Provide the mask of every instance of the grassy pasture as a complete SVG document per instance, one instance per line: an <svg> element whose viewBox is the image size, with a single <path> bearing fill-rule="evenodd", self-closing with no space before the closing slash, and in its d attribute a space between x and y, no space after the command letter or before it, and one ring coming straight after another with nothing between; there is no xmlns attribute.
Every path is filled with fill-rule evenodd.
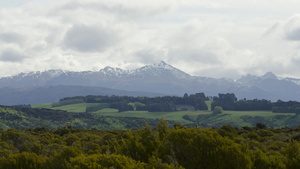
<svg viewBox="0 0 300 169"><path fill-rule="evenodd" d="M270 111L225 111L221 114L215 115L210 114L196 115L189 115L184 118L193 121L194 123L201 124L208 127L219 126L221 126L225 124L229 124L233 126L239 127L248 126L255 126L257 122L258 123L263 123L270 127L276 127L274 128L289 126L297 127L298 123L299 121L300 123L300 117L292 113L273 113Z"/></svg>
<svg viewBox="0 0 300 169"><path fill-rule="evenodd" d="M211 110L211 105L212 101L211 100L209 101L205 101L206 105L208 106L208 110L212 111Z"/></svg>
<svg viewBox="0 0 300 169"><path fill-rule="evenodd" d="M193 112L188 111L184 111L168 112L157 112L139 111L132 111L118 112L117 110L113 109L105 109L107 110L102 110L95 112L93 112L104 116L124 117L137 117L142 118L159 119L163 118L166 120L170 120L182 123L183 124L189 124L194 122L191 122L191 121L183 119L183 116L187 114L198 115L205 113L209 113L208 112L196 111L191 111Z"/></svg>
<svg viewBox="0 0 300 169"><path fill-rule="evenodd" d="M91 113L93 113L104 116L123 117L135 117L142 118L157 119L161 119L162 117L166 120L170 120L182 123L183 124L189 124L194 122L184 119L183 118L184 115L198 115L210 113L209 111L186 111L166 112L157 112L137 111L130 111L120 112L119 113L117 109L105 108L100 110ZM31 107L36 108L49 108L57 110L62 110L70 112L76 112L78 113L85 112L87 106L96 105L99 103L76 103L78 104L73 104L56 107L51 108L51 104L34 105Z"/></svg>
<svg viewBox="0 0 300 169"><path fill-rule="evenodd" d="M130 111L120 112L119 113L117 109L106 108L96 111L90 112L96 115L116 117L132 117L154 119L159 119L163 118L166 120L174 121L184 124L182 125L197 124L208 127L217 126L221 126L225 124L229 124L233 126L239 127L248 126L255 126L256 123L260 122L272 127L297 126L298 120L300 123L300 117L296 116L292 113L273 113L270 111L225 111L221 114L217 115L212 115L211 111L186 111L164 112L158 112L136 111ZM70 112L75 112L79 113L81 112L85 112L88 106L94 106L99 103L76 103L78 104L73 104L56 107L52 108L56 110L64 110ZM40 105L33 105L32 108L51 108L51 107L51 104L44 104ZM209 110L211 102L207 102Z"/></svg>
<svg viewBox="0 0 300 169"><path fill-rule="evenodd" d="M59 110L65 110L65 111L78 113L85 112L86 110L87 103L77 103L79 104L75 104L65 105L57 107L53 107L52 109Z"/></svg>
<svg viewBox="0 0 300 169"><path fill-rule="evenodd" d="M52 108L52 103L48 103L44 104L39 104L31 105L32 108L50 108L48 109Z"/></svg>
<svg viewBox="0 0 300 169"><path fill-rule="evenodd" d="M32 105L32 108L47 108L57 110L63 110L69 112L81 113L86 112L86 108L89 106L96 105L98 105L98 103L81 103L65 105L56 107L52 107L51 104L51 103L47 104L40 104Z"/></svg>

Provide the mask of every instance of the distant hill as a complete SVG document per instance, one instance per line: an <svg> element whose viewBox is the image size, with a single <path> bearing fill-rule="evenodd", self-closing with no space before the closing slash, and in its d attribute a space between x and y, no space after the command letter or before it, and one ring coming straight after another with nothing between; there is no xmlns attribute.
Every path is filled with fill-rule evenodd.
<svg viewBox="0 0 300 169"><path fill-rule="evenodd" d="M32 104L44 102L51 102L55 99L77 95L99 95L104 93L108 95L114 94L117 95L127 94L132 96L134 93L142 96L173 95L177 95L181 96L185 93L194 93L203 92L208 96L214 96L220 93L234 93L240 99L246 98L247 99L265 99L275 101L279 99L287 101L292 100L300 101L300 79L290 78L279 78L274 74L269 72L262 76L246 75L237 80L223 78L219 79L196 76L192 76L162 61L160 63L144 66L140 68L132 70L124 70L117 68L107 67L98 71L86 71L78 72L59 70L51 70L40 72L21 73L15 76L0 78L0 104L25 104L30 103ZM75 90L73 86L81 86ZM124 91L140 91L138 92L126 92ZM102 89L95 87L107 88Z"/></svg>
<svg viewBox="0 0 300 169"><path fill-rule="evenodd" d="M159 122L159 118L155 119L140 117L114 117L102 116L97 114L87 113L76 113L68 112L60 110L42 109L23 107L20 106L16 107L0 106L0 129L7 129L11 128L20 129L24 129L40 127L45 127L53 129L62 128L70 125L75 128L85 129L89 129L93 128L105 130L122 129L140 128L146 122L153 127ZM171 125L176 122L168 120L168 123Z"/></svg>
<svg viewBox="0 0 300 169"><path fill-rule="evenodd" d="M160 96L164 94L146 92L130 91L125 91L119 90L100 87L84 86L57 85L59 86L46 86L28 87L20 88L12 87L8 87L0 88L0 105L14 105L33 104L50 103L58 101L60 99L67 97L77 96L96 95L101 95L106 96L104 95L112 96L110 95L129 96L147 96L149 97Z"/></svg>

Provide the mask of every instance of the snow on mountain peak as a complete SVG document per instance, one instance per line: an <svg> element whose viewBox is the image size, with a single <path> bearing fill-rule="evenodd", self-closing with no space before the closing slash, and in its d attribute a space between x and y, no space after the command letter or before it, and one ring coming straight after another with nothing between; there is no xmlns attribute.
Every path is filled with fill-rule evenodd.
<svg viewBox="0 0 300 169"><path fill-rule="evenodd" d="M155 68L169 69L170 70L174 69L175 68L163 61L158 62L160 63L154 63L153 65L149 65Z"/></svg>
<svg viewBox="0 0 300 169"><path fill-rule="evenodd" d="M152 76L157 76L155 77L161 76L161 77L166 79L171 77L172 76L179 79L186 79L190 77L188 74L170 65L163 61L158 62L160 63L155 63L151 65L146 65L140 68L130 71L130 74L140 75L141 76L145 76L146 74Z"/></svg>
<svg viewBox="0 0 300 169"><path fill-rule="evenodd" d="M41 72L43 73L47 73L51 78L54 78L59 76L61 76L59 75L69 72L61 69L56 69L58 70L51 69L53 70L49 70L45 72Z"/></svg>
<svg viewBox="0 0 300 169"><path fill-rule="evenodd" d="M102 70L102 71L109 72L114 72L116 70L112 67L108 66L103 69Z"/></svg>
<svg viewBox="0 0 300 169"><path fill-rule="evenodd" d="M160 63L155 63L151 65L146 65L138 69L140 69L144 71L154 69L164 69L169 70L173 70L177 69L168 64L163 61L158 62Z"/></svg>
<svg viewBox="0 0 300 169"><path fill-rule="evenodd" d="M21 78L25 78L29 77L33 78L37 78L45 76L47 76L51 78L54 78L59 76L61 76L59 75L69 72L64 70L58 69L57 70L51 69L53 70L41 71L33 71L25 73L21 73L15 76L11 76L7 78L12 78L16 77Z"/></svg>
<svg viewBox="0 0 300 169"><path fill-rule="evenodd" d="M260 76L265 79L277 79L277 77L274 73L270 72L265 73L263 76Z"/></svg>
<svg viewBox="0 0 300 169"><path fill-rule="evenodd" d="M187 79L191 77L191 76L184 72L170 65L163 61L149 65L146 65L140 68L129 70L124 70L119 68L115 68L108 66L102 69L97 72L86 71L84 72L78 72L68 71L60 69L55 70L53 69L45 71L39 71L24 73L20 73L19 75L10 77L5 79L11 79L16 78L21 80L22 79L35 79L41 81L46 81L52 79L54 79L63 75L63 76L67 76L70 78L77 77L81 77L95 73L99 75L99 73L110 78L113 77L135 78L139 77L148 78L154 78L168 79L172 78L179 79Z"/></svg>
<svg viewBox="0 0 300 169"><path fill-rule="evenodd" d="M127 73L127 71L119 68L115 68L109 66L105 67L105 68L100 70L99 72L101 72L105 74L114 74L118 76L122 75L126 73Z"/></svg>

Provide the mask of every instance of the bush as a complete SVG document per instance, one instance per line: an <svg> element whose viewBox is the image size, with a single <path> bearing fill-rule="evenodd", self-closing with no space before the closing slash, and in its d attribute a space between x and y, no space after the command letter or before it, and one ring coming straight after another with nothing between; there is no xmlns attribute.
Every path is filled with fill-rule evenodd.
<svg viewBox="0 0 300 169"><path fill-rule="evenodd" d="M223 112L223 111L222 107L218 106L216 106L213 111L213 114L222 114Z"/></svg>

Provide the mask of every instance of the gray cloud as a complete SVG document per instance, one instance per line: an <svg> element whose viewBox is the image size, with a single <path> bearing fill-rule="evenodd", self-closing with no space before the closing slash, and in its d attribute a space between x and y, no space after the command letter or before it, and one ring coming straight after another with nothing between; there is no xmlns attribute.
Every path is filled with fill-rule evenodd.
<svg viewBox="0 0 300 169"><path fill-rule="evenodd" d="M195 72L195 74L200 75L200 76L203 75L210 77L221 78L228 78L237 79L241 77L242 76L237 70L228 68L224 68L221 66L214 66L209 68L200 70Z"/></svg>
<svg viewBox="0 0 300 169"><path fill-rule="evenodd" d="M173 61L174 60L189 61L198 62L198 63L211 65L220 64L221 62L216 55L204 50L198 49L193 49L191 48L187 50L182 48L178 49L171 50L169 54Z"/></svg>
<svg viewBox="0 0 300 169"><path fill-rule="evenodd" d="M276 22L278 23L275 23L272 27L268 28L262 36L262 37L266 37L270 36L276 32L280 27L281 26L280 23Z"/></svg>
<svg viewBox="0 0 300 169"><path fill-rule="evenodd" d="M16 33L7 32L5 33L0 33L0 41L7 43L11 43L22 44L24 41L24 37Z"/></svg>
<svg viewBox="0 0 300 169"><path fill-rule="evenodd" d="M16 51L12 49L7 49L3 51L0 55L0 61L9 62L22 62L26 57L26 56L17 51Z"/></svg>
<svg viewBox="0 0 300 169"><path fill-rule="evenodd" d="M300 40L300 15L298 14L295 15L288 19L285 25L284 26L285 36L287 40L297 41Z"/></svg>
<svg viewBox="0 0 300 169"><path fill-rule="evenodd" d="M286 33L286 37L288 40L299 41L300 39L300 27L298 28L296 28Z"/></svg>
<svg viewBox="0 0 300 169"><path fill-rule="evenodd" d="M291 60L292 65L296 66L299 70L300 61L300 57L293 57Z"/></svg>
<svg viewBox="0 0 300 169"><path fill-rule="evenodd" d="M63 45L65 48L74 50L82 52L102 52L107 48L116 43L119 38L118 37L114 31L110 30L104 29L101 27L91 26L79 25L75 25L69 30L67 32L65 36L63 41Z"/></svg>
<svg viewBox="0 0 300 169"><path fill-rule="evenodd" d="M134 58L133 56L132 61L134 60L144 64L149 64L163 60L164 53L162 52L164 51L160 51L152 49L145 49L143 50L138 51L134 54Z"/></svg>

